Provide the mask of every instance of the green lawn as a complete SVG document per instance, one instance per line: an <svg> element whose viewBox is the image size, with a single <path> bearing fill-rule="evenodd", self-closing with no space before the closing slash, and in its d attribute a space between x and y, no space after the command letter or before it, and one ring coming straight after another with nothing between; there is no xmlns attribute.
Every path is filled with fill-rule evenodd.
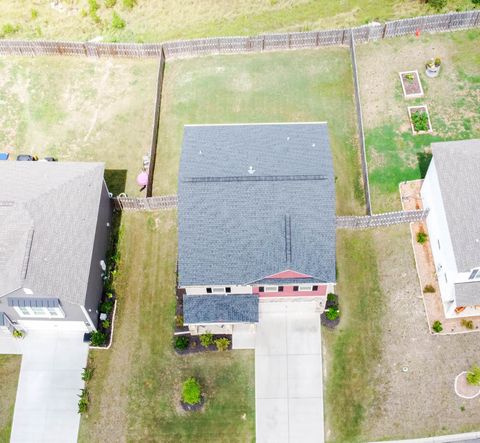
<svg viewBox="0 0 480 443"><path fill-rule="evenodd" d="M480 53L478 49L480 29L445 34L423 35L418 39L411 37L391 39L358 46L357 53L365 126L366 140L373 210L377 212L401 208L398 193L399 182L423 177L430 161L430 143L437 141L476 138L480 137ZM415 104L424 104L428 107L434 133L423 135L412 135L406 107ZM399 78L398 71L418 70L425 93L424 97L412 100L404 99ZM427 78L424 72L424 65L429 58L439 56L442 61L440 76L434 79Z"/></svg>
<svg viewBox="0 0 480 443"><path fill-rule="evenodd" d="M361 25L369 22L431 14L436 12L427 2L419 0L351 0L347 1L329 0L162 0L68 0L56 3L46 0L38 0L33 3L26 0L3 0L2 5L2 15L0 19L0 35L7 38L86 40L101 36L107 40L147 42L222 35L247 35L278 31L300 31ZM439 12L473 9L472 0L449 0L447 7ZM113 26L113 15L114 11L124 22L124 27Z"/></svg>
<svg viewBox="0 0 480 443"><path fill-rule="evenodd" d="M0 355L0 380L3 380L0 384L0 443L7 443L10 441L10 437L17 387L19 373L20 369L21 359L21 355Z"/></svg>
<svg viewBox="0 0 480 443"><path fill-rule="evenodd" d="M160 162L155 171L155 194L176 193L178 166L184 125L198 123L298 122L328 121L336 178L337 212L343 214L363 213L364 201L360 173L350 57L347 48L329 48L314 50L243 55L214 56L168 62L165 74L160 125L159 156Z"/></svg>
<svg viewBox="0 0 480 443"><path fill-rule="evenodd" d="M82 417L79 442L119 441L172 442L248 442L254 440L254 351L240 351L183 356L179 356L173 351L172 338L175 306L176 260L176 212L123 214L120 250L122 255L116 287L119 298L113 347L108 351L91 351L90 356L91 364L95 369L93 378L89 383L91 405L88 416ZM190 376L198 378L204 387L207 401L205 411L186 414L179 410L179 395L181 382Z"/></svg>
<svg viewBox="0 0 480 443"><path fill-rule="evenodd" d="M151 135L155 97L157 69L157 60L100 59L65 57L9 57L0 59L0 101L2 108L0 115L0 151L8 151L14 156L20 153L55 156L64 161L103 161L111 171L106 175L112 192L122 192L122 181L126 181L126 189L131 195L139 192L134 180L142 165L142 156L150 151Z"/></svg>

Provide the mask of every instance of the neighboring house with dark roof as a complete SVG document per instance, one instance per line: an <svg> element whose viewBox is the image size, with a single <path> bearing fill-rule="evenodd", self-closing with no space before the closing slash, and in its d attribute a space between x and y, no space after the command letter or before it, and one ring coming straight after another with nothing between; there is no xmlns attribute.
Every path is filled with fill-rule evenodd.
<svg viewBox="0 0 480 443"><path fill-rule="evenodd" d="M0 315L4 324L16 323L27 329L55 327L89 331L96 327L98 319L98 305L102 294L106 251L108 247L111 215L111 204L104 178L104 163L24 162L5 161L0 163Z"/></svg>
<svg viewBox="0 0 480 443"><path fill-rule="evenodd" d="M429 210L427 221L428 232L436 269L437 276L446 318L480 315L480 139L469 140L437 143L432 143L432 158L421 191L424 208Z"/></svg>
<svg viewBox="0 0 480 443"><path fill-rule="evenodd" d="M333 166L326 123L287 124L193 125L185 127L179 175L178 206L179 227L178 286L184 289L184 321L195 334L206 331L231 333L236 325L257 323L259 303L270 301L294 301L314 303L319 311L323 312L327 293L333 292L335 281L335 187Z"/></svg>

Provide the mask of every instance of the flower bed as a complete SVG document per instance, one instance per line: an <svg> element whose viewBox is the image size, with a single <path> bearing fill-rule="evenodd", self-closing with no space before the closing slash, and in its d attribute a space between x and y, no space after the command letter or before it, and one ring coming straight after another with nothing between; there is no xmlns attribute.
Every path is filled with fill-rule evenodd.
<svg viewBox="0 0 480 443"><path fill-rule="evenodd" d="M321 315L321 324L331 329L335 328L339 324L340 320L340 314L338 298L337 294L328 294L324 312Z"/></svg>
<svg viewBox="0 0 480 443"><path fill-rule="evenodd" d="M418 106L412 106L408 107L408 112L410 120L412 131L414 135L419 134L423 134L432 132L432 128L427 106L425 105L420 105Z"/></svg>
<svg viewBox="0 0 480 443"><path fill-rule="evenodd" d="M399 74L401 81L403 92L405 98L415 98L422 97L424 94L423 90L419 76L418 71L408 71L400 72Z"/></svg>
<svg viewBox="0 0 480 443"><path fill-rule="evenodd" d="M228 345L225 350L232 350L232 336L225 334L219 334L211 335L211 343L206 346L202 345L201 336L197 335L183 334L181 335L174 335L173 340L173 345L176 353L182 355L197 353L202 352L210 352L219 351L219 350L215 342L220 339L225 339L229 341ZM181 336L189 340L185 347L183 347L184 345L179 346L177 342Z"/></svg>

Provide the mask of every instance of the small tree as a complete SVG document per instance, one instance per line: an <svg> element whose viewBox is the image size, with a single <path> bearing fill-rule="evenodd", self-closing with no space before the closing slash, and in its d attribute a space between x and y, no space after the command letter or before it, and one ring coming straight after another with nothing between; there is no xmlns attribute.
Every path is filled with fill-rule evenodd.
<svg viewBox="0 0 480 443"><path fill-rule="evenodd" d="M480 367L476 366L473 366L469 372L467 372L466 379L468 384L475 385L477 386L480 385Z"/></svg>
<svg viewBox="0 0 480 443"><path fill-rule="evenodd" d="M203 334L199 337L201 345L206 348L214 343L213 336L212 334L207 332Z"/></svg>
<svg viewBox="0 0 480 443"><path fill-rule="evenodd" d="M229 339L224 337L225 338L219 338L214 341L218 351L225 351L229 348L230 344L231 343Z"/></svg>
<svg viewBox="0 0 480 443"><path fill-rule="evenodd" d="M190 377L183 383L182 392L182 401L187 404L194 405L200 403L201 399L201 387L198 381L194 377Z"/></svg>

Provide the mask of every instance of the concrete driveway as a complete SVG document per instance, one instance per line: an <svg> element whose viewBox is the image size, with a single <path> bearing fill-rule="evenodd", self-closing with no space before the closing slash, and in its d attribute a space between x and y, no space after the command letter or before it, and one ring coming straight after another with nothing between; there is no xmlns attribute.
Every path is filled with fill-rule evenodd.
<svg viewBox="0 0 480 443"><path fill-rule="evenodd" d="M310 443L323 443L324 439L323 395L320 317L309 303L291 302L293 303L260 302L260 318L256 334L255 358L256 422L256 443Z"/></svg>
<svg viewBox="0 0 480 443"><path fill-rule="evenodd" d="M80 416L77 412L78 395L85 384L81 378L82 370L86 365L88 353L88 345L83 342L83 332L38 330L29 332L25 339L16 342L22 355L22 359L12 426L11 443L73 443L77 441Z"/></svg>

